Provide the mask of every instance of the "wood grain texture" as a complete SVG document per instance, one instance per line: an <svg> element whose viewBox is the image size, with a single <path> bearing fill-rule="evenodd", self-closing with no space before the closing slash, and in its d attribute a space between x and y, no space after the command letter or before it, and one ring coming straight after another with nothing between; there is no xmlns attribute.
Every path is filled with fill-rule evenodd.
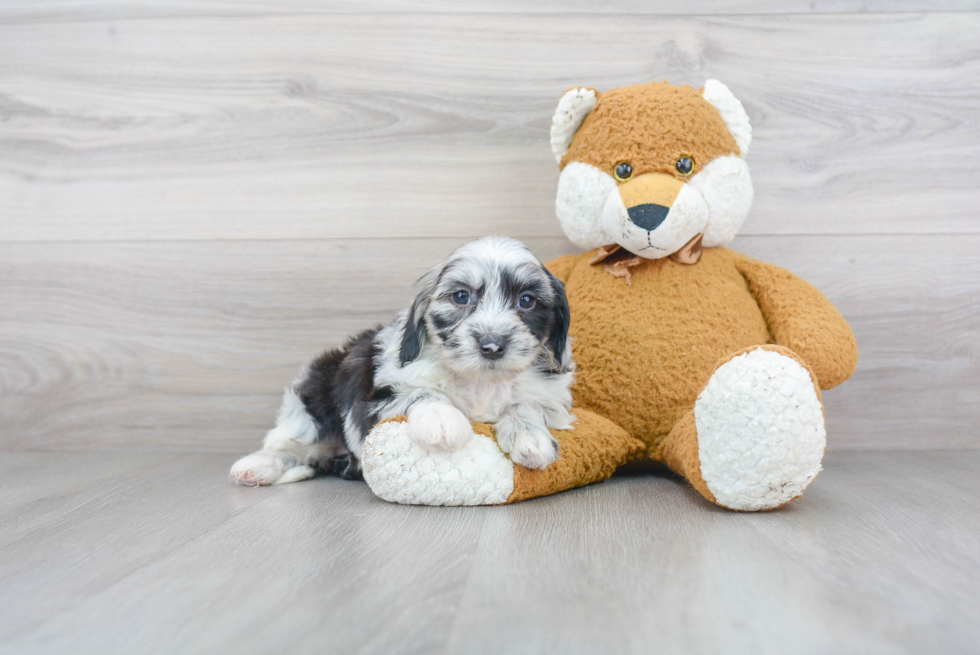
<svg viewBox="0 0 980 655"><path fill-rule="evenodd" d="M107 487L116 488L125 477L124 473L134 460L131 454L120 452L93 452L72 454L69 460L54 453L39 456L5 452L0 455L3 477L0 481L0 548L15 542L28 533L62 516L68 511L90 502L94 495L105 493ZM155 453L144 458L150 465L163 464L177 460L181 456L176 454ZM133 471L134 475L142 481L148 477L146 471Z"/></svg>
<svg viewBox="0 0 980 655"><path fill-rule="evenodd" d="M204 0L198 1L130 0L4 0L0 6L18 20L75 21L132 18L150 18L227 15L231 16L291 13L318 14L352 13L560 13L666 15L706 15L914 12L974 11L980 9L978 0L655 0L610 0L598 4L593 0L544 0L530 4L519 0L333 0Z"/></svg>
<svg viewBox="0 0 980 655"><path fill-rule="evenodd" d="M390 319L412 299L411 282L463 241L458 239L372 239L345 241L286 241L0 244L0 368L0 446L7 449L152 448L170 450L251 450L272 423L281 393L304 361L360 330ZM732 247L790 269L822 290L853 325L861 351L858 373L844 385L825 394L830 444L833 449L978 448L980 416L980 258L980 235L868 237L738 237ZM544 261L574 249L564 239L531 239L528 243Z"/></svg>
<svg viewBox="0 0 980 655"><path fill-rule="evenodd" d="M756 206L743 234L979 233L980 165L980 39L980 13L827 14L714 16L531 14L335 14L269 12L145 18L107 13L88 21L19 20L31 11L16 3L0 14L0 241L476 236L492 231L526 237L560 237L553 210L557 171L547 145L550 116L562 91L579 83L603 89L653 79L700 85L710 76L724 80L744 102L756 128L750 159L757 191Z"/></svg>
<svg viewBox="0 0 980 655"><path fill-rule="evenodd" d="M0 630L0 653L297 653L650 653L754 653L973 653L980 637L980 522L975 501L980 489L980 452L959 452L830 454L824 472L801 500L780 511L761 514L730 513L709 505L679 479L657 475L619 476L607 482L554 496L496 508L426 508L389 505L375 498L364 484L324 477L294 485L258 489L235 487L225 478L229 457L193 454L157 463L149 453L117 454L116 471L85 499L0 546L0 595L7 609ZM46 477L56 478L91 463L86 454L16 454L0 460L0 480L13 467L46 466ZM18 505L29 516L33 502Z"/></svg>
<svg viewBox="0 0 980 655"><path fill-rule="evenodd" d="M249 450L270 424L282 389L305 359L360 329L388 319L410 299L410 281L467 238L495 232L526 238L544 260L571 250L554 217L555 167L548 148L548 124L559 94L574 83L606 88L654 78L699 84L708 76L723 79L742 98L755 124L752 167L758 201L734 247L794 270L826 292L854 325L862 352L857 376L825 396L832 449L980 448L980 321L978 264L980 188L980 10L969 3L786 2L741 0L718 15L716 2L656 5L627 1L600 7L584 0L530 6L507 0L479 6L430 0L318 3L303 1L192 2L0 2L0 449L155 448L165 450Z"/></svg>
<svg viewBox="0 0 980 655"><path fill-rule="evenodd" d="M209 460L185 456L178 458L145 454L117 466L113 477L103 482L68 472L78 485L59 494L56 487L40 500L20 506L41 519L23 529L3 535L2 546L5 555L0 561L0 602L5 608L5 619L0 626L0 639L8 639L39 624L40 620L62 613L97 590L108 587L160 557L220 524L250 505L266 500L259 496L236 493L213 498L215 488L228 488L227 478L218 474ZM42 595L37 604L20 602L36 586L41 576L59 589L58 593ZM40 463L37 489L46 477L61 477L57 474L44 476L45 461L35 458ZM86 461L59 459L61 471ZM23 455L4 454L3 462L25 462ZM212 502L198 503L199 497L211 494Z"/></svg>
<svg viewBox="0 0 980 655"><path fill-rule="evenodd" d="M349 335L391 319L414 298L412 282L465 240L409 240L0 244L0 305L10 309L0 315L0 443L9 448L147 447L250 450L269 426L282 392L303 363L326 347L338 347ZM546 260L568 251L566 241L554 239L536 242L536 252Z"/></svg>
<svg viewBox="0 0 980 655"><path fill-rule="evenodd" d="M323 478L312 484L255 489L234 486L226 475L232 459L224 456L193 456L157 462L152 454L133 454L112 483L14 542L1 544L0 597L11 610L0 629L0 644L12 652L94 652L98 644L112 652L278 652L288 643L290 652L351 652L350 645L376 652L401 652L407 642L418 653L439 652L444 645L488 508L408 508L385 503L372 495L366 484ZM63 469L73 465L73 456L55 455ZM129 627L113 632L111 625Z"/></svg>
<svg viewBox="0 0 980 655"><path fill-rule="evenodd" d="M739 515L698 502L697 493L670 480L646 477L620 480L564 495L514 505L512 511L491 513L484 528L449 650L474 653L605 652L648 652L653 643L658 653L862 653L971 652L980 634L974 615L980 606L977 589L980 536L974 519L978 454L898 453L867 454L849 453L829 458L825 471L800 501L779 512ZM505 630L488 618L506 611L505 599L520 599L520 611L508 613Z"/></svg>

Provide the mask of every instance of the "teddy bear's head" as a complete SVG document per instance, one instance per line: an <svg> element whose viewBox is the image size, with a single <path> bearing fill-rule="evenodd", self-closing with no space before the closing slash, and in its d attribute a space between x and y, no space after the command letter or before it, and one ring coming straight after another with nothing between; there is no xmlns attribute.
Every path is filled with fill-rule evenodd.
<svg viewBox="0 0 980 655"><path fill-rule="evenodd" d="M723 83L709 79L702 90L656 82L614 89L603 93L587 88L574 88L566 92L558 104L551 127L551 147L561 168L556 205L557 215L568 238L578 246L589 249L614 243L643 258L656 259L675 254L703 234L704 247L720 246L731 240L748 214L754 191L744 158L751 140L751 125L742 104Z"/></svg>

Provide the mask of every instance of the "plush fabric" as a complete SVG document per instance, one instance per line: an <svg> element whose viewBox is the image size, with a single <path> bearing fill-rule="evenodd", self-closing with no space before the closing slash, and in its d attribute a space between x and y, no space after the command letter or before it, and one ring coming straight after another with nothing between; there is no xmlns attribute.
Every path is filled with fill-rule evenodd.
<svg viewBox="0 0 980 655"><path fill-rule="evenodd" d="M752 136L752 129L747 115L742 104L726 86L717 80L707 80L702 91L702 97L718 111L739 148L739 154L743 158L747 155Z"/></svg>
<svg viewBox="0 0 980 655"><path fill-rule="evenodd" d="M611 192L617 188L616 180L610 175L590 165L578 162L571 162L562 172L559 178L559 188L555 204L556 214L567 237L580 248L594 248L613 241L604 228L594 217L600 215Z"/></svg>
<svg viewBox="0 0 980 655"><path fill-rule="evenodd" d="M738 512L776 509L799 497L819 473L827 440L820 391L840 384L855 371L858 353L855 338L843 317L817 289L785 270L724 248L746 217L754 193L744 157L753 135L743 106L723 83L711 81L701 90L655 82L602 92L572 90L562 99L555 117L556 156L564 151L556 210L567 235L590 252L561 257L546 265L565 285L571 316L570 335L577 367L573 398L579 422L571 431L556 432L562 459L541 471L514 467L510 494L504 503L539 496L605 479L619 466L634 459L664 463L709 501ZM679 237L673 250L653 253L644 250L664 241L656 231L682 228L683 197L698 193L709 215L702 232ZM668 210L661 226L647 227L626 211L648 203ZM683 175L674 166L681 155L695 159L692 175ZM624 161L633 166L632 180L614 179L615 166ZM414 490L442 481L435 475L410 479ZM622 223L603 223L611 206ZM500 476L497 468L486 466L487 477ZM477 426L478 435L492 434L486 426ZM386 464L386 470L398 470L398 462ZM647 172L660 177L636 180Z"/></svg>
<svg viewBox="0 0 980 655"><path fill-rule="evenodd" d="M562 168L573 161L586 163L611 174L617 164L624 161L631 164L634 177L650 171L679 176L675 163L680 156L688 156L694 160L694 174L704 165L720 156L739 152L739 147L716 108L704 100L700 92L689 86L677 87L664 82L623 87L600 94L594 108L582 122L561 162Z"/></svg>
<svg viewBox="0 0 980 655"><path fill-rule="evenodd" d="M642 453L645 446L611 421L581 408L575 412L577 420L575 430L551 430L561 448L562 457L545 469L533 470L512 463L496 444L492 426L482 423L473 423L474 438L460 449L452 452L427 452L409 440L406 417L400 417L383 422L372 431L362 448L365 479L377 495L386 500L403 504L458 505L505 504L598 482L611 476L618 467Z"/></svg>
<svg viewBox="0 0 980 655"><path fill-rule="evenodd" d="M736 254L728 249L705 249L700 264L689 266L666 259L645 260L630 269L630 281L610 275L603 267L589 264L594 252L578 256L570 273L564 280L571 310L570 334L577 367L577 383L573 391L575 406L586 408L605 416L626 429L631 435L644 441L652 452L685 412L692 408L696 398L722 357L750 345L771 342L766 322L745 281L734 265Z"/></svg>
<svg viewBox="0 0 980 655"><path fill-rule="evenodd" d="M567 90L559 102L554 115L550 132L552 151L556 159L560 163L583 120L594 107L597 99L596 90L587 88L575 88Z"/></svg>
<svg viewBox="0 0 980 655"><path fill-rule="evenodd" d="M822 389L830 389L844 382L855 371L858 355L857 343L852 331L837 309L815 288L785 269L740 255L735 259L735 266L744 277L755 300L766 317L768 326L774 341L789 348L811 367Z"/></svg>
<svg viewBox="0 0 980 655"><path fill-rule="evenodd" d="M702 472L702 451L694 410L688 412L679 420L670 433L660 444L653 458L664 463L672 470L686 478L693 487L707 499L715 503L719 502L706 481ZM816 406L813 411L819 409L820 391L813 379L812 373L801 359L789 349L779 346L757 346L733 354L721 366L752 353L767 352L786 357L800 365L807 373L806 383L812 385L811 401L816 399ZM758 506L730 507L737 510L768 510L777 509L792 501L802 493L797 489L778 488L773 490L767 488L764 493L774 491L779 495ZM816 464L811 463L809 470L798 470L794 472L805 478L808 485L820 470L820 458L826 446L822 434L812 441L816 448L809 454ZM770 421L774 418L771 413L763 415L756 407L753 417L760 422ZM704 394L699 394L698 404L705 400ZM721 382L722 378L713 377L713 381ZM726 417L725 424L735 423ZM753 465L758 464L759 459L752 459ZM765 494L757 494L754 500Z"/></svg>
<svg viewBox="0 0 980 655"><path fill-rule="evenodd" d="M812 374L792 351L778 346L758 346L737 354L717 368L696 400L694 412L700 473L715 502L728 508L745 511L765 510L780 506L801 495L818 474L826 447L826 434L819 391Z"/></svg>
<svg viewBox="0 0 980 655"><path fill-rule="evenodd" d="M497 446L490 427L482 424L474 424L474 437L461 449L450 452L430 452L417 445L408 437L407 420L404 416L379 423L369 434L362 447L362 465L364 478L376 495L387 501L405 504L444 505L471 505L500 504L508 501L514 492L514 465Z"/></svg>
<svg viewBox="0 0 980 655"><path fill-rule="evenodd" d="M583 409L576 409L575 413L577 420L574 430L552 431L559 443L561 458L545 469L534 470L519 466L514 467L514 490L507 502L513 502L585 485L607 479L622 465L640 455L644 450L643 442L630 436L625 430L606 418Z"/></svg>

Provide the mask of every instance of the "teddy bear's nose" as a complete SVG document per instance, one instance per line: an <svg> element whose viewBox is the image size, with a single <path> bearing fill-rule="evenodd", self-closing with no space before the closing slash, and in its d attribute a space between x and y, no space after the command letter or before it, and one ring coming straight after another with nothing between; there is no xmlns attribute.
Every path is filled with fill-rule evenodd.
<svg viewBox="0 0 980 655"><path fill-rule="evenodd" d="M639 227L648 231L652 231L662 224L671 208L662 205L646 203L631 207L627 210L630 220Z"/></svg>
<svg viewBox="0 0 980 655"><path fill-rule="evenodd" d="M684 182L670 175L662 173L645 173L634 177L620 185L618 189L620 197L631 221L641 229L652 231L659 227L665 220L672 206L684 187Z"/></svg>

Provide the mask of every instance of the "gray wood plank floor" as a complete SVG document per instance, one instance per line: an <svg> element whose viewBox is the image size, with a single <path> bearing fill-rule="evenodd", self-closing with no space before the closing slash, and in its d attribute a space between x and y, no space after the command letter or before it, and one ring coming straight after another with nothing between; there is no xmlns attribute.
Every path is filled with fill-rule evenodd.
<svg viewBox="0 0 980 655"><path fill-rule="evenodd" d="M363 483L321 478L295 485L258 489L236 487L225 478L231 455L128 453L5 453L0 461L0 648L3 653L609 653L975 653L980 643L980 452L831 453L821 476L800 502L768 514L736 514L712 508L676 479L658 474L620 476L606 483L504 508L432 508L389 505L374 497Z"/></svg>

